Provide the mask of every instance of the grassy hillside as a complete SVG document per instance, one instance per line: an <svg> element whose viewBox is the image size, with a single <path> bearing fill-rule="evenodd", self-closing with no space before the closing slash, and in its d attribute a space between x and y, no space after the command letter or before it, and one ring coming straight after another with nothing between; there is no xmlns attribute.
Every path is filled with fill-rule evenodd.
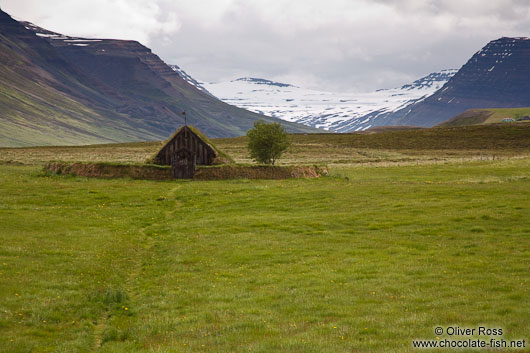
<svg viewBox="0 0 530 353"><path fill-rule="evenodd" d="M526 116L530 116L530 108L492 108L490 109L471 109L445 122L438 125L440 127L451 127L471 125L484 125L503 122L501 121L506 118L511 118L520 123L530 123L529 121L517 121Z"/></svg>
<svg viewBox="0 0 530 353"><path fill-rule="evenodd" d="M192 182L187 181L157 182L123 180L100 180L40 175L37 167L0 165L0 352L280 352L413 352L412 339L422 338L436 340L434 326L487 327L503 328L505 340L529 338L530 234L527 215L530 208L530 159L463 164L381 168L375 167L333 169L331 177L315 180Z"/></svg>
<svg viewBox="0 0 530 353"><path fill-rule="evenodd" d="M157 140L161 136L139 128L135 128L128 117L116 113L111 120L108 112L101 112L69 97L59 91L20 75L7 66L1 65L0 70L0 105L3 109L0 113L0 146L22 146L66 144L64 145L90 144L106 142L115 142L131 140Z"/></svg>

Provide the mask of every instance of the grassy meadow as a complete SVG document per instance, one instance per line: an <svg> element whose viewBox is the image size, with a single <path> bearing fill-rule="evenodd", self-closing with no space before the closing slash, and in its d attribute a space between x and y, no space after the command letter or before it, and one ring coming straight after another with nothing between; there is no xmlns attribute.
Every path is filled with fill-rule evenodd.
<svg viewBox="0 0 530 353"><path fill-rule="evenodd" d="M386 131L375 133L331 134L291 134L292 147L277 163L281 165L306 164L325 164L332 167L353 167L369 165L412 165L451 162L459 163L504 158L513 158L530 157L530 123L526 124L500 124L493 126L469 126L453 128L439 128L412 130ZM42 165L47 162L59 160L68 162L73 161L142 163L153 158L163 145L162 141L80 146L62 146L11 148L0 148L0 164L23 165ZM211 140L220 150L227 153L238 163L252 163L246 148L247 137L216 139Z"/></svg>
<svg viewBox="0 0 530 353"><path fill-rule="evenodd" d="M159 143L61 148L2 149L0 155L0 352L413 352L412 339L435 339L435 326L475 327L481 325L505 330L504 338L530 340L530 222L530 166L529 149L410 149L360 148L349 142L311 140L301 134L283 163L302 161L329 164L329 178L270 181L151 181L122 179L106 180L42 174L40 162L49 159L105 160L138 162L155 152ZM245 161L244 138L215 141L239 161ZM496 160L481 160L476 156L497 155Z"/></svg>

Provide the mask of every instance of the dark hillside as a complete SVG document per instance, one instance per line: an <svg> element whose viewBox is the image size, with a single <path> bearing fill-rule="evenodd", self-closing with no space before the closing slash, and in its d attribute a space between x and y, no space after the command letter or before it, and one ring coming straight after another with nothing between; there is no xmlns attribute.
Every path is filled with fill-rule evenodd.
<svg viewBox="0 0 530 353"><path fill-rule="evenodd" d="M432 126L443 122L469 109L482 108L526 107L530 106L530 38L509 38L505 37L490 42L483 48L472 56L470 60L436 93L413 107L411 111L400 111L389 118L388 124L399 125Z"/></svg>
<svg viewBox="0 0 530 353"><path fill-rule="evenodd" d="M258 119L273 121L279 120L262 116L227 104L197 89L184 80L148 48L135 41L104 39L90 39L69 37L43 29L29 23L25 23L26 27L49 42L71 66L83 72L93 80L89 83L95 90L107 92L106 97L118 98L113 107L117 112L126 114L146 125L156 131L161 130L165 137L174 131L176 126L183 124L183 117L180 113L186 110L189 122L211 137L221 137L242 135L252 126L254 121ZM316 131L301 125L285 123L289 131Z"/></svg>
<svg viewBox="0 0 530 353"><path fill-rule="evenodd" d="M67 145L164 139L183 123L182 111L186 111L190 122L197 126L210 137L225 137L242 135L259 119L270 121L279 121L228 105L200 91L180 78L175 72L147 48L135 41L108 40L75 38L48 31L28 23L17 22L0 10L0 125L0 146ZM318 130L297 124L283 123L290 132L313 132Z"/></svg>
<svg viewBox="0 0 530 353"><path fill-rule="evenodd" d="M0 11L0 85L0 146L18 146L42 144L82 144L102 142L113 142L157 138L159 134L135 126L130 118L108 109L113 103L106 98L109 92L95 90L80 82L89 82L95 86L95 82L84 73L68 64L62 56L46 41L36 36L6 14ZM89 107L85 102L100 102ZM74 97L85 97L84 102Z"/></svg>

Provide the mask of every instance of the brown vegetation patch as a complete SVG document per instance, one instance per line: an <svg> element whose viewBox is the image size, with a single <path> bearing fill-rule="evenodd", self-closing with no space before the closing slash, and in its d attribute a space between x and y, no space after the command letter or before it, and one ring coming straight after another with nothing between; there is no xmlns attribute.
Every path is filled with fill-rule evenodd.
<svg viewBox="0 0 530 353"><path fill-rule="evenodd" d="M172 180L173 178L170 166L163 166L148 164L93 163L85 162L49 162L44 167L44 171L60 175L70 175L86 177L103 178L123 178L157 180ZM318 166L268 166L262 165L256 166L234 165L221 165L217 166L203 166L196 169L194 179L199 180L249 179L280 179L303 178L317 178L323 175L327 175L328 171L326 167Z"/></svg>
<svg viewBox="0 0 530 353"><path fill-rule="evenodd" d="M359 131L355 133L362 134L368 134L381 132L388 131L412 130L416 130L425 129L424 127L412 126L376 126L368 129L364 131Z"/></svg>
<svg viewBox="0 0 530 353"><path fill-rule="evenodd" d="M172 179L172 174L169 166L160 166L147 164L143 165L108 163L60 162L50 162L44 166L44 171L60 175L70 175L100 178L125 178L138 179L161 180L168 180Z"/></svg>
<svg viewBox="0 0 530 353"><path fill-rule="evenodd" d="M328 174L327 167L311 166L267 166L263 165L255 166L229 165L223 165L221 166L199 167L195 173L194 179L201 180L243 179L280 179L303 178L315 178Z"/></svg>

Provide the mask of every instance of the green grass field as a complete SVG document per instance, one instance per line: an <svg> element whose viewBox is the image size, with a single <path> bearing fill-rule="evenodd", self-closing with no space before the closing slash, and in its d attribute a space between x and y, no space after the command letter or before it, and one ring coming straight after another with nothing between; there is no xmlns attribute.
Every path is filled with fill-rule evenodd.
<svg viewBox="0 0 530 353"><path fill-rule="evenodd" d="M12 162L32 157L24 150L9 150L0 171L0 352L413 352L412 339L436 339L433 329L437 326L475 327L479 325L504 329L504 339L530 339L530 223L530 158L404 166L357 166L332 162L330 178L268 181L161 182L130 180L108 180L42 175L39 166L18 166ZM93 148L72 149L73 153L98 156ZM394 159L394 150L378 157Z"/></svg>

